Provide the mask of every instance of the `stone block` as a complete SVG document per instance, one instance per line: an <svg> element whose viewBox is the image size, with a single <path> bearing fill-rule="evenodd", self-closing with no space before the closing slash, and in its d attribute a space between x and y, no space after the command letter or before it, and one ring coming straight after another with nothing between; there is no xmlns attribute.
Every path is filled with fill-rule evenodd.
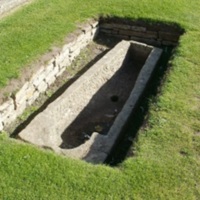
<svg viewBox="0 0 200 200"><path fill-rule="evenodd" d="M38 86L35 88L35 86L30 84L26 91L26 98L27 100L31 98L32 98L33 95L36 90L36 89Z"/></svg>
<svg viewBox="0 0 200 200"><path fill-rule="evenodd" d="M32 98L27 99L27 104L28 106L32 105L37 98L38 98L40 93L38 92L40 91L35 91L31 97Z"/></svg>
<svg viewBox="0 0 200 200"><path fill-rule="evenodd" d="M98 28L93 28L91 32L92 40L94 40L97 36L99 32L99 28L97 27Z"/></svg>
<svg viewBox="0 0 200 200"><path fill-rule="evenodd" d="M47 83L44 81L42 82L41 82L39 86L38 85L37 90L40 92L38 93L42 93L45 92L48 87Z"/></svg>
<svg viewBox="0 0 200 200"><path fill-rule="evenodd" d="M92 28L97 28L99 26L99 22L97 21L93 21L95 22L91 22L90 24Z"/></svg>
<svg viewBox="0 0 200 200"><path fill-rule="evenodd" d="M69 57L70 61L73 61L75 58L76 57L80 54L80 48L77 49L77 50L71 53L70 53Z"/></svg>
<svg viewBox="0 0 200 200"><path fill-rule="evenodd" d="M45 76L45 72L43 69L43 72L42 70L40 74L37 73L37 75L35 75L31 82L32 82L33 85L37 88L40 83L44 80Z"/></svg>
<svg viewBox="0 0 200 200"><path fill-rule="evenodd" d="M120 29L127 30L131 30L131 25L121 24L114 24L111 26L115 29Z"/></svg>
<svg viewBox="0 0 200 200"><path fill-rule="evenodd" d="M69 53L70 55L69 50L70 49L66 49L66 50L61 52L60 55L59 59L57 60L57 64L61 67L65 67L70 64L69 57Z"/></svg>
<svg viewBox="0 0 200 200"><path fill-rule="evenodd" d="M136 31L142 32L146 32L147 28L146 30L146 27L135 26L131 26L131 30Z"/></svg>
<svg viewBox="0 0 200 200"><path fill-rule="evenodd" d="M88 42L92 41L93 36L91 30L89 33L88 31L85 35L85 41L89 41Z"/></svg>
<svg viewBox="0 0 200 200"><path fill-rule="evenodd" d="M55 75L58 73L60 68L58 64L57 66L54 67L53 72Z"/></svg>
<svg viewBox="0 0 200 200"><path fill-rule="evenodd" d="M9 100L5 102L1 105L0 106L0 113L4 113L8 110L10 110L10 107L13 106L13 103L12 99L9 99ZM15 107L13 107L13 108L14 108ZM11 110L12 110L12 109L11 108Z"/></svg>
<svg viewBox="0 0 200 200"><path fill-rule="evenodd" d="M66 51L70 49L69 48L73 45L73 42L69 42L71 43L66 44L62 47L61 54Z"/></svg>
<svg viewBox="0 0 200 200"><path fill-rule="evenodd" d="M131 39L130 38L130 36L118 34L111 34L113 37L122 39L127 40Z"/></svg>
<svg viewBox="0 0 200 200"><path fill-rule="evenodd" d="M21 115L23 113L27 106L27 102L25 99L24 101L17 104L17 109L15 111L17 116Z"/></svg>
<svg viewBox="0 0 200 200"><path fill-rule="evenodd" d="M76 42L80 42L84 40L85 34L84 32L82 33L77 37Z"/></svg>
<svg viewBox="0 0 200 200"><path fill-rule="evenodd" d="M135 31L125 30L121 30L120 29L119 34L123 35L134 36L144 38L149 38L156 39L158 38L157 33L157 32L150 31L142 32Z"/></svg>
<svg viewBox="0 0 200 200"><path fill-rule="evenodd" d="M151 39L145 38L136 37L132 36L131 39L132 40L140 42L146 43L150 45L159 46L161 45L161 42L155 39Z"/></svg>
<svg viewBox="0 0 200 200"><path fill-rule="evenodd" d="M179 40L180 34L174 33L169 32L159 31L159 39L166 41L178 42L177 41Z"/></svg>
<svg viewBox="0 0 200 200"><path fill-rule="evenodd" d="M10 99L9 100L5 102L5 103L0 106L0 110L1 118L4 123L7 123L7 119L11 114L12 116L12 114L15 110L15 105L14 107L13 101L14 100Z"/></svg>
<svg viewBox="0 0 200 200"><path fill-rule="evenodd" d="M62 67L64 68L60 68L59 72L56 74L56 78L62 75L66 69L66 67Z"/></svg>
<svg viewBox="0 0 200 200"><path fill-rule="evenodd" d="M52 72L55 65L54 64L55 60L52 61L54 62L52 62L45 67L44 73L45 77L50 73Z"/></svg>
<svg viewBox="0 0 200 200"><path fill-rule="evenodd" d="M75 51L80 48L80 46L81 42L75 42L77 43L73 43L75 44L69 48L69 52L70 54L74 52Z"/></svg>
<svg viewBox="0 0 200 200"><path fill-rule="evenodd" d="M5 119L3 121L4 126L8 126L10 124L15 120L16 120L17 116L16 111L13 110L13 112L8 114L7 115Z"/></svg>
<svg viewBox="0 0 200 200"><path fill-rule="evenodd" d="M21 104L22 102L26 101L26 92L28 88L29 84L29 82L26 82L21 89L17 92L15 96L15 101L16 99L17 104Z"/></svg>
<svg viewBox="0 0 200 200"><path fill-rule="evenodd" d="M92 30L92 26L89 24L88 24L83 27L81 27L81 30L85 33L90 32Z"/></svg>
<svg viewBox="0 0 200 200"><path fill-rule="evenodd" d="M101 30L102 28L105 29L113 29L113 24L109 23L104 23L99 25L100 27Z"/></svg>
<svg viewBox="0 0 200 200"><path fill-rule="evenodd" d="M49 87L52 83L54 83L56 79L55 75L56 77L56 73L53 71L49 74L48 75L45 79L45 81Z"/></svg>
<svg viewBox="0 0 200 200"><path fill-rule="evenodd" d="M36 80L38 76L43 73L44 69L44 66L41 66L38 71L33 74L29 82L34 82L35 78Z"/></svg>
<svg viewBox="0 0 200 200"><path fill-rule="evenodd" d="M60 69L65 68L71 64L70 56L68 55L69 56L65 58L59 65Z"/></svg>

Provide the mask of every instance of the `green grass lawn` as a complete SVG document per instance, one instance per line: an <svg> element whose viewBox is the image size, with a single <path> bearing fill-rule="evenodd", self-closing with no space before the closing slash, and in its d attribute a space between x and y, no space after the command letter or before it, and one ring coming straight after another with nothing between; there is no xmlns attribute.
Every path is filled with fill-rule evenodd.
<svg viewBox="0 0 200 200"><path fill-rule="evenodd" d="M162 21L167 23L174 22L178 23L187 32L180 38L180 43L171 62L171 68L160 93L156 100L150 102L150 107L148 124L145 129L141 130L134 146L135 156L124 161L120 166L113 168L103 165L93 165L59 156L51 152L42 150L27 144L22 144L10 138L4 134L0 134L0 199L27 199L65 199L133 199L150 200L159 199L196 200L200 198L200 82L200 0L189 1L185 0L151 0L102 0L96 1L88 0L83 2L76 0L37 0L31 4L0 21L0 88L4 87L9 79L20 76L20 70L29 63L39 58L40 55L48 51L52 45L60 45L67 34L75 29L75 25L91 17L106 14L135 19L141 18Z"/></svg>

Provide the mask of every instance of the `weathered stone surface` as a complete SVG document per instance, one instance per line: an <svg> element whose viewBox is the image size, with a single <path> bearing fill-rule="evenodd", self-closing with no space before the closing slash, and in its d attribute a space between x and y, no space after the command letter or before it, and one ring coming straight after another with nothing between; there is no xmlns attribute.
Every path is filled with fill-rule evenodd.
<svg viewBox="0 0 200 200"><path fill-rule="evenodd" d="M12 119L11 115L13 114L15 110L15 105L14 107L13 101L14 100L10 99L9 100L0 106L0 111L2 123L5 125L10 123L11 122L10 119Z"/></svg>
<svg viewBox="0 0 200 200"><path fill-rule="evenodd" d="M43 94L44 90L45 92L48 87L47 83L44 81L40 83L40 84L37 88L37 89L41 94L42 92Z"/></svg>
<svg viewBox="0 0 200 200"><path fill-rule="evenodd" d="M135 36L147 38L152 38L156 39L158 36L157 37L157 32L150 31L142 32L127 30L121 30L120 29L119 34L124 35Z"/></svg>
<svg viewBox="0 0 200 200"><path fill-rule="evenodd" d="M44 72L45 73L43 73L45 77L52 72L55 66L55 62L56 64L55 59L54 59L45 67Z"/></svg>
<svg viewBox="0 0 200 200"><path fill-rule="evenodd" d="M28 88L29 84L29 82L26 82L21 89L17 92L15 96L16 102L18 105L19 105L26 101L26 92Z"/></svg>
<svg viewBox="0 0 200 200"><path fill-rule="evenodd" d="M102 23L104 24L100 24L100 28L111 29L119 29L122 30L120 29L125 30L131 30L131 25L122 24L108 23Z"/></svg>
<svg viewBox="0 0 200 200"><path fill-rule="evenodd" d="M146 27L136 26L131 26L131 30L136 31L142 32L146 32L147 30L147 28Z"/></svg>
<svg viewBox="0 0 200 200"><path fill-rule="evenodd" d="M66 69L66 67L61 67L63 68L60 68L58 73L56 74L56 78L62 75L63 73Z"/></svg>
<svg viewBox="0 0 200 200"><path fill-rule="evenodd" d="M100 25L100 29L104 28L105 29L112 29L113 28L113 24L111 23L103 23L101 24Z"/></svg>
<svg viewBox="0 0 200 200"><path fill-rule="evenodd" d="M113 34L107 34L111 36L111 35L116 38L124 39L125 40L129 40L130 38L130 36L125 35L115 34L111 33Z"/></svg>
<svg viewBox="0 0 200 200"><path fill-rule="evenodd" d="M9 113L8 112L6 116L3 116L6 118L3 118L3 122L4 126L6 126L12 122L17 118L16 112L13 108L13 111Z"/></svg>
<svg viewBox="0 0 200 200"><path fill-rule="evenodd" d="M92 28L93 27L89 24L83 26L82 25L81 30L85 33L91 32Z"/></svg>
<svg viewBox="0 0 200 200"><path fill-rule="evenodd" d="M69 49L65 49L67 50L63 51L63 53L61 53L60 58L61 59L57 61L58 65L62 68L64 67L64 68L69 65L71 64L71 62L69 58L70 53L69 55Z"/></svg>
<svg viewBox="0 0 200 200"><path fill-rule="evenodd" d="M33 95L36 90L35 86L34 85L30 83L26 91L26 95L25 93L26 97L27 101L28 99L32 98Z"/></svg>
<svg viewBox="0 0 200 200"><path fill-rule="evenodd" d="M27 107L27 103L26 99L23 99L23 101L17 102L16 101L17 106L15 112L16 112L16 116L17 116L21 115L26 108Z"/></svg>
<svg viewBox="0 0 200 200"><path fill-rule="evenodd" d="M53 67L52 71L49 72L51 73L46 74L46 76L44 80L48 85L50 85L55 82L56 78L56 74L59 72L59 68L60 67L57 66Z"/></svg>
<svg viewBox="0 0 200 200"><path fill-rule="evenodd" d="M97 28L93 28L91 33L92 35L92 40L94 40L97 36L99 32L99 27L95 27Z"/></svg>
<svg viewBox="0 0 200 200"><path fill-rule="evenodd" d="M32 105L37 98L38 98L40 94L39 91L35 90L30 98L26 99L28 100L26 101L28 106Z"/></svg>
<svg viewBox="0 0 200 200"><path fill-rule="evenodd" d="M92 21L94 22L90 22L90 24L93 29L94 30L99 27L99 22L97 21Z"/></svg>
<svg viewBox="0 0 200 200"><path fill-rule="evenodd" d="M84 36L85 38L85 33L83 31L77 38L76 42L80 42L84 40L85 39Z"/></svg>
<svg viewBox="0 0 200 200"><path fill-rule="evenodd" d="M54 83L56 79L56 76L57 72L56 74L53 72L52 72L49 74L48 75L45 79L45 81L49 87L52 83Z"/></svg>
<svg viewBox="0 0 200 200"><path fill-rule="evenodd" d="M97 140L99 142L104 140L105 136L103 136L96 132L94 132L89 140L88 140L83 144L76 148L72 149L59 149L59 148L54 146L54 150L58 153L60 153L73 158L78 159L82 158L86 160L97 164L98 163L102 163L102 160L105 160L108 155L107 154L103 152L99 152L96 154L94 153L95 149L95 147L99 147L96 143ZM90 150L93 149L93 153L90 154ZM96 145L94 147L94 144L96 144Z"/></svg>
<svg viewBox="0 0 200 200"><path fill-rule="evenodd" d="M150 45L156 46L160 46L161 45L161 41L159 41L155 39L143 38L133 36L132 35L131 40L135 40L136 41L146 43Z"/></svg>
<svg viewBox="0 0 200 200"><path fill-rule="evenodd" d="M180 34L173 33L169 32L159 31L159 39L166 41L177 42L179 40Z"/></svg>
<svg viewBox="0 0 200 200"><path fill-rule="evenodd" d="M70 62L72 62L80 53L80 49L79 48L74 51L70 53L69 58Z"/></svg>
<svg viewBox="0 0 200 200"><path fill-rule="evenodd" d="M41 83L42 82L43 82L46 76L45 75L44 71L42 71L42 73L40 75L36 76L34 76L33 82L32 82L35 88L37 88Z"/></svg>
<svg viewBox="0 0 200 200"><path fill-rule="evenodd" d="M5 113L13 110L14 108L13 104L13 100L11 99L10 99L1 105L0 106L0 113Z"/></svg>
<svg viewBox="0 0 200 200"><path fill-rule="evenodd" d="M72 123L77 116L84 108L88 103L93 95L99 90L106 81L110 79L113 75L121 66L124 60L124 57L129 49L130 43L123 41L117 45L114 49L109 52L91 68L81 77L72 85L59 97L53 102L41 113L34 118L27 128L22 131L19 135L23 140L28 141L34 144L41 146L46 146L58 150L62 142L61 135L67 126Z"/></svg>

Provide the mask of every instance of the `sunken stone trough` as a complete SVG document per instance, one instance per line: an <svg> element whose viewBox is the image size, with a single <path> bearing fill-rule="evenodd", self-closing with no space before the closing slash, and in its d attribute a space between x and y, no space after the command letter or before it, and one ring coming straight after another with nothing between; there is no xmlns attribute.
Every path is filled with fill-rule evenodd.
<svg viewBox="0 0 200 200"><path fill-rule="evenodd" d="M141 43L133 41L121 41L97 62L69 87L54 101L47 106L45 110L37 115L18 135L21 139L30 143L43 147L49 148L60 154L94 163L100 163L104 162L124 128L132 112L135 108L157 64L162 53L161 49Z"/></svg>

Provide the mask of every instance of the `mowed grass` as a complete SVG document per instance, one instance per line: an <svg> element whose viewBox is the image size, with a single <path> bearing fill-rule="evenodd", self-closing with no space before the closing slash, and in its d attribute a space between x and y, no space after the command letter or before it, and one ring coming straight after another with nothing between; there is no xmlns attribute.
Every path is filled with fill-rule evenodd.
<svg viewBox="0 0 200 200"><path fill-rule="evenodd" d="M53 0L49 1L39 0L0 21L0 87L4 87L9 79L20 75L20 70L29 63L37 59L53 45L60 45L64 37L75 28L76 24L90 17L102 14L107 14L135 19L140 18L149 19L153 21L159 20L167 23L176 22L185 29L186 33L181 37L179 46L176 50L174 57L171 61L171 67L160 93L156 100L151 101L150 105L148 125L143 129L139 131L139 135L134 144L135 156L124 161L120 166L113 168L103 165L93 165L80 161L72 160L32 146L15 141L4 134L0 134L0 199L107 199L178 199L195 199L200 199L200 83L200 54L200 1L196 0L191 1L181 0L174 1L170 0L139 0L111 0L87 1L81 2L77 0Z"/></svg>

